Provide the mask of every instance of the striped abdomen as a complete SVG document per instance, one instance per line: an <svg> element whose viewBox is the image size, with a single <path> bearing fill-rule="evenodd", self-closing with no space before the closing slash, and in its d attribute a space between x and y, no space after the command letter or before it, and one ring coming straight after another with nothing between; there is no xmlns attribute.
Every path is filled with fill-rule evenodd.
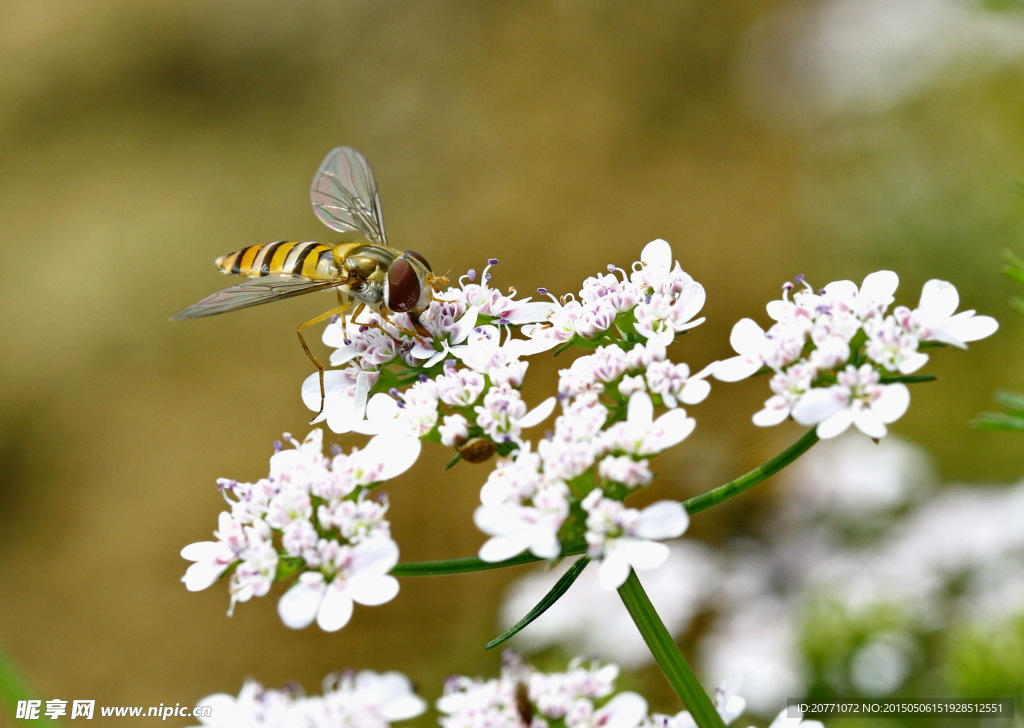
<svg viewBox="0 0 1024 728"><path fill-rule="evenodd" d="M220 257L216 260L216 264L223 272L255 277L277 274L293 274L316 280L330 280L340 277L332 253L332 246L308 241L304 242L280 241L266 244L251 246Z"/></svg>

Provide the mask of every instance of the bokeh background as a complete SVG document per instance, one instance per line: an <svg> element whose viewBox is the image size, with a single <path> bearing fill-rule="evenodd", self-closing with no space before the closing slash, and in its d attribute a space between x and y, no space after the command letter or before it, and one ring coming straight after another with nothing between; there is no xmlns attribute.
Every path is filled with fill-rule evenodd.
<svg viewBox="0 0 1024 728"><path fill-rule="evenodd" d="M311 371L292 330L330 304L314 295L207 320L169 323L169 315L226 284L210 264L222 252L277 239L331 239L310 211L307 184L326 151L340 143L360 148L376 167L392 244L417 250L454 277L497 256L496 284L568 292L610 262L626 267L653 237L669 239L684 267L708 289L707 320L675 355L697 367L728 354L728 332L741 315L758 318L783 281L803 272L816 286L890 267L902 276L898 301L912 306L925 279L951 279L961 291L962 305L1000 318L1000 333L965 352L937 352L927 370L941 379L914 388L912 410L892 429L924 451L935 480L1000 493L1021 475L1021 438L969 429L998 387L1022 388L1021 320L1007 305L1014 286L998 274L1004 249L1024 250L1024 157L1024 7L1012 0L842 0L591 2L201 2L44 0L0 3L0 207L5 265L0 300L3 327L0 456L0 639L42 698L91 698L104 705L191 704L214 691L236 693L248 675L274 687L295 679L314 693L327 672L348 667L403 670L433 700L448 673L496 675L499 658L481 647L504 626L497 617L507 583L530 570L404 581L399 598L384 607L358 609L351 624L337 634L287 631L276 616L274 597L244 604L228 619L226 590L186 593L180 547L210 537L220 505L215 478L259 479L276 438L309 430L298 387ZM685 498L733 478L798 437L796 427L756 430L748 420L768 394L764 380L717 387L695 411L698 433L657 465L666 476L653 496ZM472 555L483 540L470 521L487 468L462 465L442 475L449 453L428 451L415 470L389 486L393 528L405 561ZM933 660L917 660L885 695L927 684L938 697L1024 688L1020 653L993 661L1007 672L958 683L956 656L940 639L958 629L946 613L922 630L950 667L914 683ZM690 536L711 550L781 527L766 518L789 491L772 484L694 520ZM796 641L802 679L791 688L841 696L867 693L844 677L844 656L821 666L812 631ZM664 712L678 710L656 670L640 666L625 680ZM679 637L691 646L716 627L714 608L708 605ZM719 661L694 659L706 682L722 680ZM954 526L983 536L990 525L981 517ZM868 624L848 624L851 657ZM537 365L539 380L553 382L555 367ZM740 578L711 570L704 581Z"/></svg>

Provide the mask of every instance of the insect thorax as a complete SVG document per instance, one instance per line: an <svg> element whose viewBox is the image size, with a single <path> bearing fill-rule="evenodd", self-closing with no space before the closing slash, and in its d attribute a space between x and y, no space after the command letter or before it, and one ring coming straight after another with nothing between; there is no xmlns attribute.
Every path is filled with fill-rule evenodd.
<svg viewBox="0 0 1024 728"><path fill-rule="evenodd" d="M335 247L333 253L338 266L346 278L346 288L350 296L356 300L371 305L377 305L383 301L388 269L398 255L398 251L387 247L370 244L343 244Z"/></svg>

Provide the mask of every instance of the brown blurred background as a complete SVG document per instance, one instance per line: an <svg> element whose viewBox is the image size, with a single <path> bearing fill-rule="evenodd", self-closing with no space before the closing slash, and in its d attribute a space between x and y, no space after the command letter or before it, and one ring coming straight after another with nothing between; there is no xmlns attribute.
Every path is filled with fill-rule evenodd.
<svg viewBox="0 0 1024 728"><path fill-rule="evenodd" d="M310 369L292 330L328 305L315 295L208 320L169 324L169 315L229 282L211 267L215 256L256 242L332 237L311 213L307 184L326 151L342 143L362 149L376 167L392 244L416 249L454 278L496 256L495 284L566 292L610 262L626 267L653 237L668 239L684 266L708 288L707 323L687 337L675 356L697 367L729 353L729 328L741 315L758 318L783 281L804 272L815 285L891 267L902 276L898 302L914 305L925 279L952 279L964 305L1001 319L1000 334L965 353L937 351L927 370L941 381L913 388L913 407L893 429L933 451L946 478L1005 481L1020 475L1019 439L969 430L997 387L1022 388L1021 325L1006 303L1014 288L998 274L1003 249L1024 250L1024 201L1012 188L1024 175L1024 23L1017 3L925 1L888 5L834 0L617 2L199 2L55 1L0 4L0 205L6 266L0 301L4 325L0 508L0 638L43 698L91 698L102 704L190 704L215 691L236 693L247 675L273 687L294 679L315 693L327 671L348 667L403 670L432 701L447 673L497 674L498 656L481 648L500 628L494 617L509 572L403 581L400 596L387 606L357 609L352 623L338 634L287 631L275 614L276 595L241 605L229 619L224 585L190 595L180 583L182 545L209 538L221 506L216 477L261 478L275 438L308 431L298 388ZM755 430L748 420L768 395L765 380L716 388L698 408L698 434L656 465L666 475L656 495L685 498L739 474L795 439L798 429ZM462 465L441 477L449 453L429 450L416 469L387 487L403 561L473 555L483 539L470 521L487 468ZM711 542L737 529L763 492L740 505L700 515L690 533ZM654 671L639 682L662 710L676 710Z"/></svg>

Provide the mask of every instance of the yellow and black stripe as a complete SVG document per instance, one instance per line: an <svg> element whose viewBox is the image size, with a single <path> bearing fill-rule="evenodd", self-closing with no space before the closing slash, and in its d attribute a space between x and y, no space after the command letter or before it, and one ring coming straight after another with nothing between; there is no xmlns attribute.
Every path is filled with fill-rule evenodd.
<svg viewBox="0 0 1024 728"><path fill-rule="evenodd" d="M338 276L332 253L332 246L314 242L279 241L271 243L251 246L220 257L216 260L216 264L223 272L254 277L283 273L297 275L312 279L332 279Z"/></svg>

